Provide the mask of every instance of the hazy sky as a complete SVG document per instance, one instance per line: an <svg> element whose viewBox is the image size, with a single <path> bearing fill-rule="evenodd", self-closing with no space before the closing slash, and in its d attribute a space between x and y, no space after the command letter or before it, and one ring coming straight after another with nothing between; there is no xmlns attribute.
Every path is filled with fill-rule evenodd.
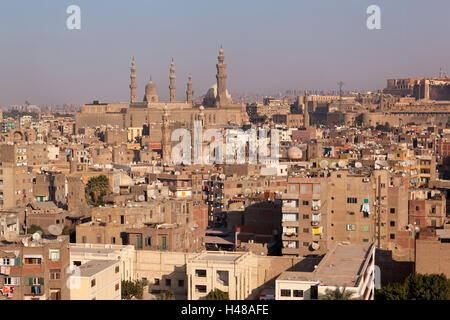
<svg viewBox="0 0 450 320"><path fill-rule="evenodd" d="M27 100L34 104L81 104L97 99L104 101L129 101L129 70L131 57L135 56L137 69L138 99L142 101L145 86L151 75L158 88L160 99L167 99L168 93L170 59L174 57L176 70L177 99L185 99L187 75L192 73L195 96L203 94L215 81L218 48L222 43L228 66L228 87L230 92L272 93L289 89L336 89L338 79L346 83L345 89L358 89L376 90L385 86L387 77L437 76L440 66L450 74L450 18L450 1L446 0L224 0L129 0L125 1L107 0L0 0L0 106L23 103ZM380 5L382 30L368 30L366 26L366 8L373 4ZM66 29L67 7L73 3L81 7L81 30Z"/></svg>

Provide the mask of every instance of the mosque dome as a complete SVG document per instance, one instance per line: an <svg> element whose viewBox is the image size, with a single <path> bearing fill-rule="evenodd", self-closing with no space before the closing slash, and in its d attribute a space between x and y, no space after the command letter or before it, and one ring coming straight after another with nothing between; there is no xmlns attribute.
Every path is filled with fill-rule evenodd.
<svg viewBox="0 0 450 320"><path fill-rule="evenodd" d="M297 147L290 147L288 151L288 158L291 160L301 160L303 155L302 150L301 150Z"/></svg>
<svg viewBox="0 0 450 320"><path fill-rule="evenodd" d="M145 88L145 94L144 101L151 102L158 102L158 97L157 92L156 85L150 80L147 84Z"/></svg>
<svg viewBox="0 0 450 320"><path fill-rule="evenodd" d="M213 84L208 90L206 94L206 99L210 100L215 100L217 96L217 84ZM229 90L226 90L226 94L227 98L231 101L231 96L228 91Z"/></svg>

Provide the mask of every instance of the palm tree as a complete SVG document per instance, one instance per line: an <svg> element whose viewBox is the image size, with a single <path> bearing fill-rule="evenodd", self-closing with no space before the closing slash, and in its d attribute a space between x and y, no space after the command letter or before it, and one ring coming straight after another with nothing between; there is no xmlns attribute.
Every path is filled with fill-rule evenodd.
<svg viewBox="0 0 450 320"><path fill-rule="evenodd" d="M105 196L109 190L109 179L104 175L98 175L100 176L92 177L88 182L85 191L87 200L89 201L96 206L102 205L103 201L103 196Z"/></svg>
<svg viewBox="0 0 450 320"><path fill-rule="evenodd" d="M333 290L331 289L326 289L325 294L321 295L318 299L325 300L352 300L353 292L347 290L345 286L344 286L341 291L340 286Z"/></svg>

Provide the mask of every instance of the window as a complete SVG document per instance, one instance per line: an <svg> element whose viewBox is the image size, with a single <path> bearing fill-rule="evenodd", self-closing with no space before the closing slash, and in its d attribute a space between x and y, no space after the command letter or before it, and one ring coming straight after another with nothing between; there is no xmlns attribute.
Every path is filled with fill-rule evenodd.
<svg viewBox="0 0 450 320"><path fill-rule="evenodd" d="M61 270L59 269L51 269L50 272L50 280L59 280L61 277Z"/></svg>
<svg viewBox="0 0 450 320"><path fill-rule="evenodd" d="M157 286L161 285L160 284L160 279L156 278L154 280L154 284Z"/></svg>
<svg viewBox="0 0 450 320"><path fill-rule="evenodd" d="M97 235L97 243L101 244L100 243L102 242L101 237L101 235Z"/></svg>
<svg viewBox="0 0 450 320"><path fill-rule="evenodd" d="M420 225L420 219L416 219L415 221L415 225Z"/></svg>
<svg viewBox="0 0 450 320"><path fill-rule="evenodd" d="M11 260L13 259L7 258L3 258L3 265L11 265Z"/></svg>
<svg viewBox="0 0 450 320"><path fill-rule="evenodd" d="M368 239L363 239L363 242L368 242L370 240Z"/></svg>
<svg viewBox="0 0 450 320"><path fill-rule="evenodd" d="M165 285L169 287L171 286L171 279L165 279Z"/></svg>
<svg viewBox="0 0 450 320"><path fill-rule="evenodd" d="M390 208L390 212L391 214L395 214L395 208Z"/></svg>
<svg viewBox="0 0 450 320"><path fill-rule="evenodd" d="M393 240L395 239L395 234L390 234L390 239Z"/></svg>
<svg viewBox="0 0 450 320"><path fill-rule="evenodd" d="M96 279L92 279L91 282L91 287L94 287L96 284Z"/></svg>
<svg viewBox="0 0 450 320"><path fill-rule="evenodd" d="M285 289L281 289L280 294L283 297L291 297L291 290Z"/></svg>
<svg viewBox="0 0 450 320"><path fill-rule="evenodd" d="M310 246L309 245L309 243L307 242L303 242L303 246L306 247Z"/></svg>
<svg viewBox="0 0 450 320"><path fill-rule="evenodd" d="M303 219L309 219L309 215L307 214L303 214Z"/></svg>
<svg viewBox="0 0 450 320"><path fill-rule="evenodd" d="M117 265L115 268L115 273L119 273L120 269L119 265L118 267Z"/></svg>
<svg viewBox="0 0 450 320"><path fill-rule="evenodd" d="M196 292L199 293L206 293L207 289L208 288L204 285L196 285L195 288Z"/></svg>
<svg viewBox="0 0 450 320"><path fill-rule="evenodd" d="M390 221L390 225L391 227L395 227L395 221Z"/></svg>
<svg viewBox="0 0 450 320"><path fill-rule="evenodd" d="M82 243L86 243L86 240L87 242L86 236L82 236Z"/></svg>
<svg viewBox="0 0 450 320"><path fill-rule="evenodd" d="M184 280L178 280L178 287L184 287Z"/></svg>
<svg viewBox="0 0 450 320"><path fill-rule="evenodd" d="M146 237L145 242L145 246L151 246L152 245L151 238L152 237Z"/></svg>
<svg viewBox="0 0 450 320"><path fill-rule="evenodd" d="M303 290L293 290L293 296L296 297L303 297L303 292L304 294Z"/></svg>
<svg viewBox="0 0 450 320"><path fill-rule="evenodd" d="M302 204L306 206L309 205L309 201L304 200L302 203Z"/></svg>
<svg viewBox="0 0 450 320"><path fill-rule="evenodd" d="M356 204L357 202L357 198L352 197L348 197L347 199L347 203Z"/></svg>
<svg viewBox="0 0 450 320"><path fill-rule="evenodd" d="M365 225L366 226L363 226L362 230L366 232L369 231L369 226Z"/></svg>
<svg viewBox="0 0 450 320"><path fill-rule="evenodd" d="M120 287L120 285L118 282L115 286L115 291L118 291Z"/></svg>
<svg viewBox="0 0 450 320"><path fill-rule="evenodd" d="M199 277L206 277L206 270L198 269L196 269L195 272L196 276Z"/></svg>
<svg viewBox="0 0 450 320"><path fill-rule="evenodd" d="M226 286L230 285L228 283L229 279L229 275L228 271L223 271L217 270L216 274L217 280L219 283L225 286Z"/></svg>
<svg viewBox="0 0 450 320"><path fill-rule="evenodd" d="M60 251L57 249L50 249L49 252L49 259L52 261L59 261L60 259Z"/></svg>
<svg viewBox="0 0 450 320"><path fill-rule="evenodd" d="M432 219L434 220L431 220L431 226L435 227L436 225L436 220Z"/></svg>
<svg viewBox="0 0 450 320"><path fill-rule="evenodd" d="M305 233L309 233L309 228L303 228L303 232Z"/></svg>
<svg viewBox="0 0 450 320"><path fill-rule="evenodd" d="M167 245L166 241L167 239L164 235L162 238L162 250L163 250L167 249Z"/></svg>
<svg viewBox="0 0 450 320"><path fill-rule="evenodd" d="M40 258L25 258L24 260L24 264L29 265L37 265L39 264L40 266L42 259Z"/></svg>
<svg viewBox="0 0 450 320"><path fill-rule="evenodd" d="M117 238L113 237L111 239L112 244L115 244L116 243L116 239Z"/></svg>

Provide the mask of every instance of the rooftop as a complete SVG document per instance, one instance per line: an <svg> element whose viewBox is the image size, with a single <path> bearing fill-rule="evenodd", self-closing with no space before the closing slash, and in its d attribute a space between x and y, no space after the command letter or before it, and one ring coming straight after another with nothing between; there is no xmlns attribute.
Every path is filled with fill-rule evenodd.
<svg viewBox="0 0 450 320"><path fill-rule="evenodd" d="M114 265L119 263L119 261L113 260L92 260L82 265L78 268L80 268L80 277L90 277Z"/></svg>
<svg viewBox="0 0 450 320"><path fill-rule="evenodd" d="M373 244L351 244L343 242L335 244L329 251L318 265L316 269L312 272L303 272L287 271L282 273L276 280L316 282L326 286L357 286L358 280L360 278L362 269L373 247Z"/></svg>

